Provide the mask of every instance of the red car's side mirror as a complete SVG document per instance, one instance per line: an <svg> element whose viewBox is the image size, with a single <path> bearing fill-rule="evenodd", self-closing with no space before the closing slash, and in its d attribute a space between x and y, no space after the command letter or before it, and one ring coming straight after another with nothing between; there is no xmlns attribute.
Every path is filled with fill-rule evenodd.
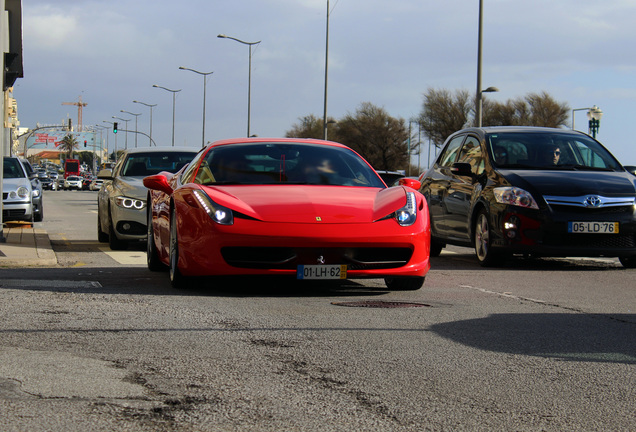
<svg viewBox="0 0 636 432"><path fill-rule="evenodd" d="M143 179L143 183L145 187L151 190L155 190L160 191L168 195L171 195L173 191L172 187L169 184L166 177L160 174L149 176Z"/></svg>
<svg viewBox="0 0 636 432"><path fill-rule="evenodd" d="M405 186L407 186L413 189L418 190L419 190L421 186L421 182L416 179L408 178L407 179L406 177L399 180L399 184Z"/></svg>

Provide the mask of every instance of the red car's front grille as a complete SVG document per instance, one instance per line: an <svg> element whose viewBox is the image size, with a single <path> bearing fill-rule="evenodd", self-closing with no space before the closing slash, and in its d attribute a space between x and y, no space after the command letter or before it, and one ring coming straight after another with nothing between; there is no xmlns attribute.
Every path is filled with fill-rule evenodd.
<svg viewBox="0 0 636 432"><path fill-rule="evenodd" d="M405 265L411 258L412 252L411 248L375 248L371 247L351 248L296 248L274 247L226 247L221 249L222 256L229 265L242 268L295 269L298 265L319 264L346 264L350 270L385 269L398 268Z"/></svg>

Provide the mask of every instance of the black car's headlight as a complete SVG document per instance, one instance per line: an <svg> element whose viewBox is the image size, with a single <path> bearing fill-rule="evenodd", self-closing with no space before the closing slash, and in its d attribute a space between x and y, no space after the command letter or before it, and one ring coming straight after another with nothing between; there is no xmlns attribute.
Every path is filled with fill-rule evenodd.
<svg viewBox="0 0 636 432"><path fill-rule="evenodd" d="M495 200L499 203L534 209L538 209L539 208L536 202L530 193L523 189L515 187L498 187L493 190Z"/></svg>
<svg viewBox="0 0 636 432"><path fill-rule="evenodd" d="M216 203L206 194L202 191L194 189L193 194L202 208L210 217L216 223L223 225L232 225L234 221L232 210Z"/></svg>
<svg viewBox="0 0 636 432"><path fill-rule="evenodd" d="M36 198L40 196L40 190L38 189L33 189L32 194L33 192L33 197Z"/></svg>
<svg viewBox="0 0 636 432"><path fill-rule="evenodd" d="M396 220L400 226L410 226L414 224L417 218L417 214L416 199L414 192L406 192L407 202L405 206L395 212L393 216Z"/></svg>
<svg viewBox="0 0 636 432"><path fill-rule="evenodd" d="M115 198L116 205L123 208L130 209L141 210L145 208L146 202L142 200L137 199L123 196L119 196Z"/></svg>

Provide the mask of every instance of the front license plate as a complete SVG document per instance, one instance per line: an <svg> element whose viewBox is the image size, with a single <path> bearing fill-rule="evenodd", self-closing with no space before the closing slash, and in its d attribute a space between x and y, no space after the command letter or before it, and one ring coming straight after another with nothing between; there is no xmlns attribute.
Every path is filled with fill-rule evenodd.
<svg viewBox="0 0 636 432"><path fill-rule="evenodd" d="M611 234L619 234L619 222L568 222L568 233L588 233Z"/></svg>
<svg viewBox="0 0 636 432"><path fill-rule="evenodd" d="M347 265L299 265L297 269L297 279L346 279L347 273Z"/></svg>

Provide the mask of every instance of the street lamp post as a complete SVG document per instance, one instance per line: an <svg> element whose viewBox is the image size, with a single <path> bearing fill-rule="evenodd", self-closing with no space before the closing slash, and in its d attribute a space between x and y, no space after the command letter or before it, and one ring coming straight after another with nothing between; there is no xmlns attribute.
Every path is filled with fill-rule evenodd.
<svg viewBox="0 0 636 432"><path fill-rule="evenodd" d="M140 113L136 114L128 111L122 110L120 110L120 112L129 114L135 116L135 148L137 148L137 144L138 126L138 116L142 114Z"/></svg>
<svg viewBox="0 0 636 432"><path fill-rule="evenodd" d="M183 67L179 67L180 70L187 70L199 74L203 76L203 116L202 125L203 123L202 130L202 147L206 146L205 145L205 128L206 114L205 116L206 110L206 90L207 76L212 74L214 72L202 72L189 68ZM249 137L249 130L248 135Z"/></svg>
<svg viewBox="0 0 636 432"><path fill-rule="evenodd" d="M324 101L323 124L323 139L327 140L328 135L328 131L327 124L328 123L327 116L328 89L328 72L329 32L329 0L327 0L326 24L326 28L325 59L325 69L324 92Z"/></svg>
<svg viewBox="0 0 636 432"><path fill-rule="evenodd" d="M477 79L475 103L475 127L482 127L482 97L484 92L493 92L500 91L495 87L489 87L483 91L481 88L482 84L481 80L482 70L482 39L483 29L482 31L483 23L483 0L479 0L479 11L478 34L478 45L477 68Z"/></svg>
<svg viewBox="0 0 636 432"><path fill-rule="evenodd" d="M153 87L163 89L169 92L172 92L173 96L173 116L172 137L172 145L174 148L175 130L175 111L176 97L176 93L181 91L181 89L177 90L175 90L169 89L165 87L159 86L155 84Z"/></svg>
<svg viewBox="0 0 636 432"><path fill-rule="evenodd" d="M113 119L117 119L125 122L125 133L126 131L125 138L125 148L127 151L127 145L128 129L129 131L127 124L130 119L124 119L119 117L113 116L112 117Z"/></svg>
<svg viewBox="0 0 636 432"><path fill-rule="evenodd" d="M416 124L420 123L416 120L409 120L409 127L407 147L407 176L410 176L411 156L411 146L412 130L411 126L414 122ZM419 144L419 140L418 138L418 142Z"/></svg>
<svg viewBox="0 0 636 432"><path fill-rule="evenodd" d="M249 55L248 78L248 104L247 127L247 137L250 137L250 130L251 108L251 66L252 50L252 46L260 43L262 41L252 42L247 42L224 34L220 34L216 37L220 38L224 38L231 39L243 44L248 45L249 49Z"/></svg>
<svg viewBox="0 0 636 432"><path fill-rule="evenodd" d="M136 103L144 105L150 108L150 112L149 131L149 146L152 146L152 111L153 107L157 106L157 104L148 104L140 101L134 100L133 99L133 103Z"/></svg>
<svg viewBox="0 0 636 432"><path fill-rule="evenodd" d="M587 111L587 115L589 123L589 129L592 137L596 139L596 135L600 126L600 121L603 114L602 110L595 105Z"/></svg>

